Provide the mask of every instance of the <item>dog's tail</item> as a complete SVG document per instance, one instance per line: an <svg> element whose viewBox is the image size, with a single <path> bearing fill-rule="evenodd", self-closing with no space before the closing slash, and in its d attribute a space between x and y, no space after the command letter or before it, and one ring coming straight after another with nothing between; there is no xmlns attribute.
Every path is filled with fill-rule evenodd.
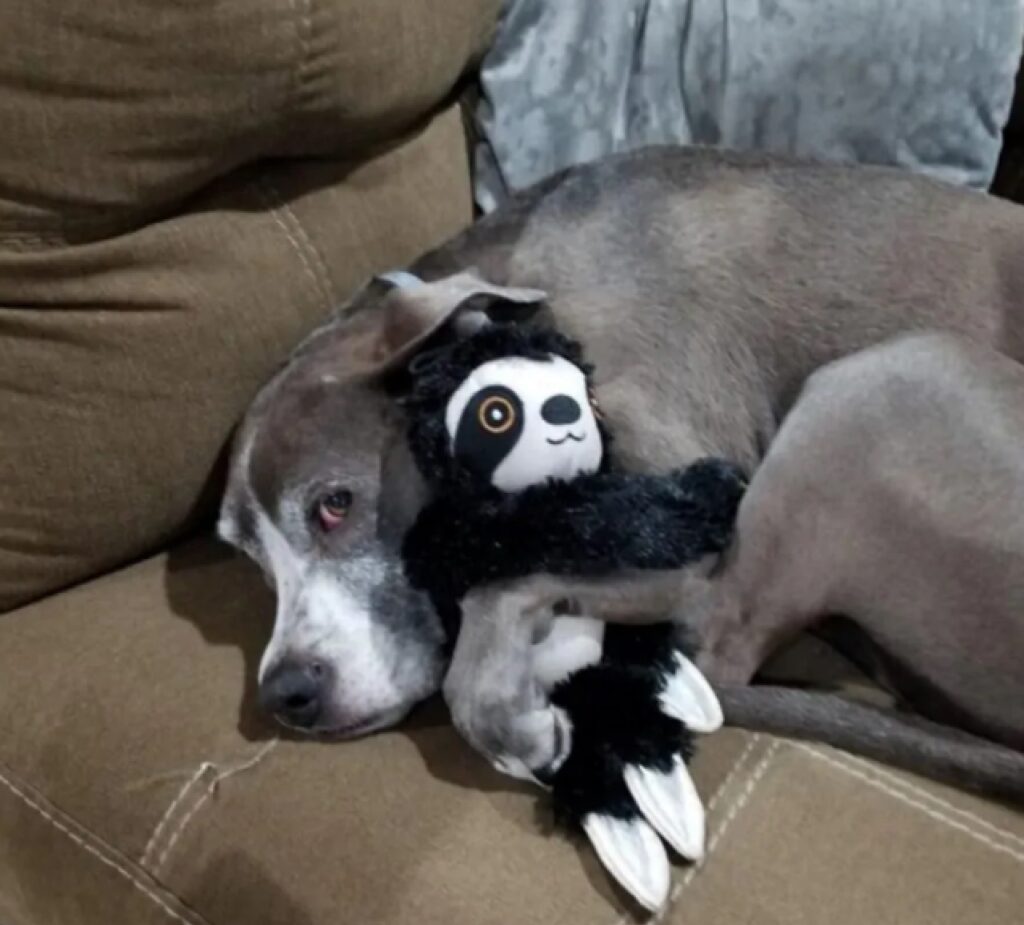
<svg viewBox="0 0 1024 925"><path fill-rule="evenodd" d="M776 686L716 686L727 725L802 739L810 739L939 781L1015 803L1024 803L1024 754L925 719L853 701L834 694Z"/></svg>

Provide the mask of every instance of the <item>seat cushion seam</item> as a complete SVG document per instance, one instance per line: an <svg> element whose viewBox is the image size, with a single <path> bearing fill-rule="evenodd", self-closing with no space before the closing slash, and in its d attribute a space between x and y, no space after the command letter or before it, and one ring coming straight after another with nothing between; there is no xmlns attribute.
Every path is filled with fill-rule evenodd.
<svg viewBox="0 0 1024 925"><path fill-rule="evenodd" d="M733 781L746 764L756 747L760 744L762 737L760 733L751 734L750 740L734 762L706 805L706 812L709 813L713 810L724 795ZM670 893L670 903L682 889L682 881L675 881ZM626 925L634 920L631 916L624 915L617 918L616 925ZM692 877L698 868L696 864L687 871L684 877Z"/></svg>
<svg viewBox="0 0 1024 925"><path fill-rule="evenodd" d="M207 925L206 920L190 909L191 921L172 908L158 892L150 887L126 865L120 863L112 857L107 856L60 820L56 816L19 786L14 784L4 772L0 770L0 784L25 805L102 864L111 868L160 908L169 918L183 925L193 925L197 920ZM96 834L82 827L84 832L94 841L112 855L116 854L115 850ZM169 891L167 892L179 902L185 905L182 899Z"/></svg>
<svg viewBox="0 0 1024 925"><path fill-rule="evenodd" d="M744 787L729 806L716 830L709 840L704 862L690 868L673 889L663 914L673 907L684 891L688 888L704 865L710 859L730 827L743 809L749 804L750 800L783 743L779 740L773 740L765 752L759 763L752 769Z"/></svg>
<svg viewBox="0 0 1024 925"><path fill-rule="evenodd" d="M1011 843L1024 851L1024 838L951 803L937 795L930 792L921 787L863 759L846 752L836 752L832 757L841 763L853 768L859 768L872 778L887 781L896 789L913 794L923 802L928 803L945 811L948 815L959 817L967 821L978 829L983 829Z"/></svg>
<svg viewBox="0 0 1024 925"><path fill-rule="evenodd" d="M208 762L202 762L196 771L179 791L157 823L138 862L140 867L148 869L151 858L162 835L174 814L189 794L192 788L198 781L206 770L213 766Z"/></svg>
<svg viewBox="0 0 1024 925"><path fill-rule="evenodd" d="M944 814L928 804L905 793L888 784L817 749L798 742L794 747L822 762L850 776L900 802L949 827L962 832L994 851L1008 855L1019 863L1024 864L1024 853L997 841L977 828ZM1012 840L1016 838L1012 834L997 830Z"/></svg>
<svg viewBox="0 0 1024 925"><path fill-rule="evenodd" d="M237 774L251 769L260 763L278 744L280 740L276 738L266 744L252 757L232 766L219 770L209 783L204 791L181 820L169 838L166 845L152 867L152 873L156 876L160 875L177 844L192 820L215 793L223 781Z"/></svg>

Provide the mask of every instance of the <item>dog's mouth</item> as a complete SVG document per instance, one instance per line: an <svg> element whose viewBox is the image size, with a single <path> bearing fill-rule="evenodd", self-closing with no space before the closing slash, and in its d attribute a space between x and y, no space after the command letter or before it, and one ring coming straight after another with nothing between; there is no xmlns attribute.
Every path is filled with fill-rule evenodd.
<svg viewBox="0 0 1024 925"><path fill-rule="evenodd" d="M394 726L410 711L411 707L394 708L380 715L356 722L335 726L316 726L305 728L286 722L278 718L278 722L289 730L310 738L325 741L344 741L364 737Z"/></svg>
<svg viewBox="0 0 1024 925"><path fill-rule="evenodd" d="M547 438L547 442L551 445L557 446L565 444L568 441L572 441L582 443L585 439L586 434L582 432L579 436L571 432L567 432L561 439L557 439Z"/></svg>

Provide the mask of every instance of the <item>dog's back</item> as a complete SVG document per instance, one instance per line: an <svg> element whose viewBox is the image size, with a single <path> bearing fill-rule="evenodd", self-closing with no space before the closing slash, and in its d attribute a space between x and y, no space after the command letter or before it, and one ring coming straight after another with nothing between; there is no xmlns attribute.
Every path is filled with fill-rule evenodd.
<svg viewBox="0 0 1024 925"><path fill-rule="evenodd" d="M806 164L763 155L653 147L566 172L542 184L417 265L427 277L470 266L495 281L547 289L557 324L583 343L596 366L606 412L627 434L631 465L664 469L680 461L680 453L718 452L753 465L808 375L825 363L907 331L937 329L961 333L1024 361L1024 209L893 169Z"/></svg>

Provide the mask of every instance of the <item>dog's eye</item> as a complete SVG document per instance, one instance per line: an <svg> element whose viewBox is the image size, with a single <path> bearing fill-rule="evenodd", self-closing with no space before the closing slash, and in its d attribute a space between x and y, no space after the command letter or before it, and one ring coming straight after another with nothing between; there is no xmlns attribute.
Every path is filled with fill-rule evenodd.
<svg viewBox="0 0 1024 925"><path fill-rule="evenodd" d="M320 499L317 509L317 516L321 527L326 531L332 530L341 524L346 517L353 502L353 493L348 490L343 489L333 491Z"/></svg>
<svg viewBox="0 0 1024 925"><path fill-rule="evenodd" d="M516 415L515 408L509 400L502 396L491 396L481 403L478 413L478 419L481 426L488 432L492 434L501 434L509 430L515 423Z"/></svg>

